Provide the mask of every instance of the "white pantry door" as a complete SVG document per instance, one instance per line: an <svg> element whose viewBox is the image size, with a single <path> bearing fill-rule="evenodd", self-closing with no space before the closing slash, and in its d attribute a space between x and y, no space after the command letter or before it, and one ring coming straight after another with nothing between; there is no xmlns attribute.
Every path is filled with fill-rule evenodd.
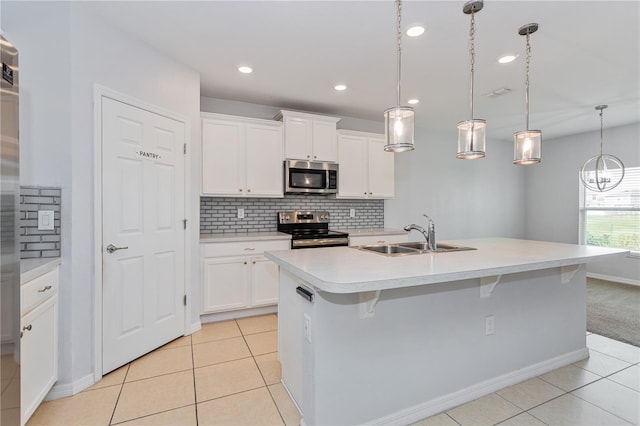
<svg viewBox="0 0 640 426"><path fill-rule="evenodd" d="M102 96L102 217L103 267L102 370L104 374L184 334L185 309L183 298L185 293L184 270L185 266L184 193L184 162L185 124L175 120Z"/></svg>

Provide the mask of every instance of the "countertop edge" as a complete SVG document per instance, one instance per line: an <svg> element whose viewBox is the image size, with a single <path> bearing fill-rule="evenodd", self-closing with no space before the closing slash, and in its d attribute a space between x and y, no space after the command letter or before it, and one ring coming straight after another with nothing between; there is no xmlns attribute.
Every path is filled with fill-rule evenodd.
<svg viewBox="0 0 640 426"><path fill-rule="evenodd" d="M292 235L280 232L275 231L271 232L263 232L241 233L227 233L205 234L200 234L199 243L215 243L234 242L251 241L262 240L266 241L271 240L290 240Z"/></svg>
<svg viewBox="0 0 640 426"><path fill-rule="evenodd" d="M30 281L53 270L61 264L61 260L60 256L55 258L44 258L26 259L22 259L20 263L21 270L20 279L21 285Z"/></svg>

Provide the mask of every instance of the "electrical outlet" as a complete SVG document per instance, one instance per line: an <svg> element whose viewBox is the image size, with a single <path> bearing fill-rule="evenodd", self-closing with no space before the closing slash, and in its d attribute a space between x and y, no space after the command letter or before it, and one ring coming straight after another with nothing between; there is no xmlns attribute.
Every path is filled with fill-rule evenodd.
<svg viewBox="0 0 640 426"><path fill-rule="evenodd" d="M311 343L311 320L309 316L305 314L304 317L304 337L307 342Z"/></svg>
<svg viewBox="0 0 640 426"><path fill-rule="evenodd" d="M350 211L350 218L355 218L356 214L356 212L354 208L351 208Z"/></svg>
<svg viewBox="0 0 640 426"><path fill-rule="evenodd" d="M238 208L237 211L237 218L240 219L244 219L245 217L245 212L243 208Z"/></svg>
<svg viewBox="0 0 640 426"><path fill-rule="evenodd" d="M493 315L492 315L485 317L485 335L493 335L495 332L495 319Z"/></svg>
<svg viewBox="0 0 640 426"><path fill-rule="evenodd" d="M39 210L38 213L38 230L54 230L54 211L46 210Z"/></svg>

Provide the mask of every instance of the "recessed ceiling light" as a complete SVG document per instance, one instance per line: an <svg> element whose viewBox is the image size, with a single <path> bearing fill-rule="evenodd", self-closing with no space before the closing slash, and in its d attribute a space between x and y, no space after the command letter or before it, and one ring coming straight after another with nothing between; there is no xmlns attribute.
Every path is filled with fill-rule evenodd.
<svg viewBox="0 0 640 426"><path fill-rule="evenodd" d="M407 29L406 34L407 36L412 37L416 37L422 35L425 31L425 27L421 25L414 25Z"/></svg>
<svg viewBox="0 0 640 426"><path fill-rule="evenodd" d="M498 57L498 62L502 64L510 63L511 62L515 60L518 56L519 55L514 55L508 54L510 55L505 55L499 58Z"/></svg>
<svg viewBox="0 0 640 426"><path fill-rule="evenodd" d="M343 91L347 89L347 86L343 84L337 84L339 85L335 85L334 88L337 91Z"/></svg>
<svg viewBox="0 0 640 426"><path fill-rule="evenodd" d="M419 99L410 99L409 101L408 99L408 104L413 105L418 104L420 102Z"/></svg>
<svg viewBox="0 0 640 426"><path fill-rule="evenodd" d="M249 74L253 72L252 68L247 66L240 66L238 69L238 71L245 74Z"/></svg>

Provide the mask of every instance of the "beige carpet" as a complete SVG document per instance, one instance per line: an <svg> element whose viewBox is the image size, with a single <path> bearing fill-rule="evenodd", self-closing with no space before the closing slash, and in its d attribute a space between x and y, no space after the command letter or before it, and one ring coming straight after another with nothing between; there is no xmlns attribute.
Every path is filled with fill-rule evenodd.
<svg viewBox="0 0 640 426"><path fill-rule="evenodd" d="M587 330L616 340L640 346L640 286L636 286L623 284L591 278L587 278Z"/></svg>

